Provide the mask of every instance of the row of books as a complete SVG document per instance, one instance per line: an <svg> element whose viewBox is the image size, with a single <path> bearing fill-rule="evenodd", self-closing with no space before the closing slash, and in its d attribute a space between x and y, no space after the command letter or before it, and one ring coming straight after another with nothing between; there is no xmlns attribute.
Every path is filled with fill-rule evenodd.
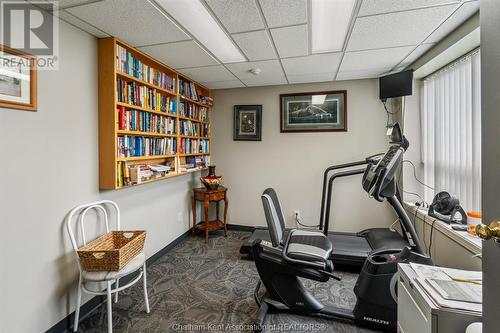
<svg viewBox="0 0 500 333"><path fill-rule="evenodd" d="M138 59L133 57L131 52L119 45L117 45L116 56L116 67L118 71L125 73L134 77L165 89L175 91L175 78L153 68L143 63Z"/></svg>
<svg viewBox="0 0 500 333"><path fill-rule="evenodd" d="M195 119L200 119L200 106L184 101L181 100L179 103L179 115L185 117L187 117Z"/></svg>
<svg viewBox="0 0 500 333"><path fill-rule="evenodd" d="M122 136L118 136L117 155L120 158L126 157L145 156L170 155L176 154L177 146L177 142L176 138L164 137L166 138L160 138L137 136L131 136L126 135Z"/></svg>
<svg viewBox="0 0 500 333"><path fill-rule="evenodd" d="M209 141L204 139L199 139L181 138L180 141L179 149L179 153L184 154L209 153L210 146L209 145Z"/></svg>
<svg viewBox="0 0 500 333"><path fill-rule="evenodd" d="M130 164L128 161L118 162L117 167L117 186L120 187L133 185L142 183L142 182L154 179L163 177L170 173L172 168L169 164L169 160L167 158L167 164Z"/></svg>
<svg viewBox="0 0 500 333"><path fill-rule="evenodd" d="M176 127L175 118L168 117L147 112L131 109L127 109L123 106L118 106L118 126L120 130L148 132L166 134L176 134Z"/></svg>
<svg viewBox="0 0 500 333"><path fill-rule="evenodd" d="M204 123L206 124L201 124L200 132L200 136L203 137L207 137L209 136L209 132L208 123Z"/></svg>
<svg viewBox="0 0 500 333"><path fill-rule="evenodd" d="M186 157L185 162L186 163L181 163L179 169L180 172L184 172L196 170L201 168L208 167L210 164L210 157L208 156L202 156L198 155L200 156L190 156Z"/></svg>
<svg viewBox="0 0 500 333"><path fill-rule="evenodd" d="M118 102L121 102L154 110L164 112L168 112L174 114L177 112L176 107L176 100L158 92L156 89L151 88L132 82L117 78L117 96Z"/></svg>
<svg viewBox="0 0 500 333"><path fill-rule="evenodd" d="M200 124L187 120L180 120L179 125L179 132L181 135L194 136L200 136Z"/></svg>
<svg viewBox="0 0 500 333"><path fill-rule="evenodd" d="M198 95L197 93L195 84L193 82L185 81L181 79L179 79L179 93L184 96L196 101L198 101Z"/></svg>
<svg viewBox="0 0 500 333"><path fill-rule="evenodd" d="M201 103L209 106L213 106L213 100L212 98L208 96L203 96L201 95L199 96L200 100Z"/></svg>
<svg viewBox="0 0 500 333"><path fill-rule="evenodd" d="M209 122L209 112L208 108L204 107L202 107L200 111L200 120L204 122Z"/></svg>

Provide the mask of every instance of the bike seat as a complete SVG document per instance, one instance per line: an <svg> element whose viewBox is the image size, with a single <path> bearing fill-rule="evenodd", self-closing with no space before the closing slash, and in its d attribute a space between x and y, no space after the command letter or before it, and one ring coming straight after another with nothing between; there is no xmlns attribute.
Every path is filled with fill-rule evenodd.
<svg viewBox="0 0 500 333"><path fill-rule="evenodd" d="M333 271L333 266L329 260L333 247L331 241L322 233L318 231L311 231L296 229L290 230L290 232L284 245L283 256L286 261L305 266L319 268L329 271Z"/></svg>

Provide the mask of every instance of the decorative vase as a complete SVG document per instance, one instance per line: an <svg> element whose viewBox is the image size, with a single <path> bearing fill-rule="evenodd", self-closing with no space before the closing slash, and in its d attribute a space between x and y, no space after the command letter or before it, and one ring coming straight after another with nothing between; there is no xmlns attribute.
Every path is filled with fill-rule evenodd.
<svg viewBox="0 0 500 333"><path fill-rule="evenodd" d="M215 173L215 166L209 166L209 171L208 175L204 177L200 177L201 182L203 183L208 190L214 190L218 188L223 177L221 176L216 176Z"/></svg>

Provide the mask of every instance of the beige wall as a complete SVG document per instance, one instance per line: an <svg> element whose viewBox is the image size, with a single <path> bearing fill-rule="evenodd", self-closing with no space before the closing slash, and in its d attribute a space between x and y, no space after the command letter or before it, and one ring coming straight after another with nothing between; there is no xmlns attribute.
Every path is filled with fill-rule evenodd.
<svg viewBox="0 0 500 333"><path fill-rule="evenodd" d="M252 226L265 224L260 195L265 188L274 186L280 197L289 225L293 225L293 211L300 210L303 222L310 224L318 224L319 216L322 178L324 169L329 165L359 160L369 155L385 151L388 147L385 132L386 115L382 105L378 99L378 80L358 80L340 82L218 90L214 91L215 104L213 116L213 163L217 165L217 173L224 176L224 183L229 189L229 222L235 224ZM347 90L348 132L312 133L280 133L279 120L279 94L285 93L332 90ZM339 181L334 191L331 222L335 225L334 230L351 231L358 231L364 228L390 225L395 218L387 203L380 203L368 197L361 187L361 175ZM262 142L233 141L233 106L240 104L263 104Z"/></svg>
<svg viewBox="0 0 500 333"><path fill-rule="evenodd" d="M198 174L181 177L124 190L102 192L98 191L98 123L97 100L97 39L62 22L60 28L60 69L56 71L39 71L39 107L36 113L6 109L0 109L0 219L1 226L0 251L0 332L32 333L45 331L74 310L77 267L63 224L65 216L71 208L82 203L105 199L115 200L122 209L122 228L147 229L146 252L148 256L154 254L188 229L190 191Z"/></svg>

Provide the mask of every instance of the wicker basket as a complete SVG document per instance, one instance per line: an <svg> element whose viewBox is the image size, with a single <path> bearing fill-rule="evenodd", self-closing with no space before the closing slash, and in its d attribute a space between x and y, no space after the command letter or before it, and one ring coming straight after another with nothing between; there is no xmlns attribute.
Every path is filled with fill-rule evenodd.
<svg viewBox="0 0 500 333"><path fill-rule="evenodd" d="M146 231L113 231L94 240L78 250L78 253L82 267L86 271L118 271L128 264L129 262L143 250L146 235Z"/></svg>

